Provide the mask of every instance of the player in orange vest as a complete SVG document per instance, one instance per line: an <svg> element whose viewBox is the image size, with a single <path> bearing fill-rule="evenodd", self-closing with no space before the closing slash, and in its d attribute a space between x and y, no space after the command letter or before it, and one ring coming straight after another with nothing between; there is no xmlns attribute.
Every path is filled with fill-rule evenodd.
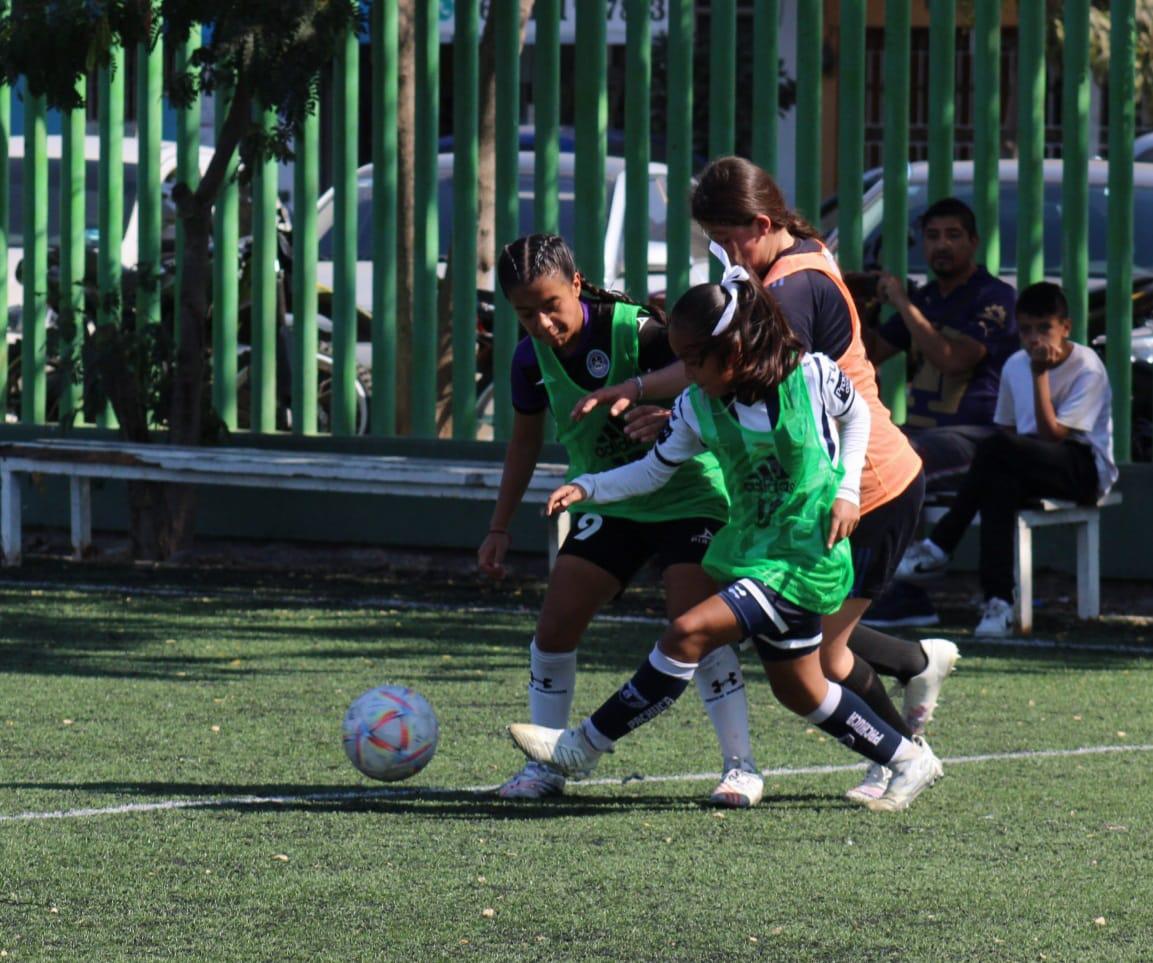
<svg viewBox="0 0 1153 963"><path fill-rule="evenodd" d="M921 461L880 400L874 368L867 358L856 308L835 261L814 228L788 207L778 185L767 172L743 158L725 157L710 164L701 175L692 197L692 216L712 239L725 247L732 259L757 275L777 301L805 351L820 352L836 360L872 413L871 431L861 483L861 523L851 537L855 577L849 597L839 611L824 618L825 637L850 643L827 647L836 655L825 667L827 676L857 693L890 724L908 738L923 731L934 711L942 684L958 658L957 648L950 640L930 639L915 643L893 637L859 624L872 599L882 596L906 548L913 541L923 499L925 482ZM890 778L888 770L874 764L861 784L848 791L847 798L862 804L882 796ZM585 411L608 402L618 412L637 399L627 383L595 393L583 402ZM627 413L632 431L643 437L651 436L664 417L641 408ZM895 708L876 673L894 677L906 687L902 712Z"/></svg>

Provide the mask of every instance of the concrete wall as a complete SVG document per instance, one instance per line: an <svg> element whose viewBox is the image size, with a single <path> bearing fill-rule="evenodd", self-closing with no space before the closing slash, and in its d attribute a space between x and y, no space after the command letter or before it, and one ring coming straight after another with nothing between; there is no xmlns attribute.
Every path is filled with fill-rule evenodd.
<svg viewBox="0 0 1153 963"><path fill-rule="evenodd" d="M203 488L198 511L198 532L204 536L262 540L290 540L382 545L411 549L425 547L474 549L485 536L492 506L489 502L321 494L236 488ZM1118 486L1125 502L1104 511L1102 523L1102 572L1104 577L1153 581L1153 464L1123 465ZM383 454L430 455L475 460L503 460L503 447L486 443L456 443L403 440L352 439L319 443L280 438L274 444L246 439L243 443L283 449L293 447ZM24 488L24 524L68 531L67 485L62 479L47 479ZM1072 530L1043 528L1033 534L1036 570L1075 571L1075 542ZM106 482L93 485L93 526L96 533L128 530L127 496L123 483ZM513 526L514 548L519 551L546 552L547 530L539 506L521 506ZM957 564L963 568L976 568L976 530L969 533L958 551ZM544 460L563 461L563 452L557 445L546 448Z"/></svg>

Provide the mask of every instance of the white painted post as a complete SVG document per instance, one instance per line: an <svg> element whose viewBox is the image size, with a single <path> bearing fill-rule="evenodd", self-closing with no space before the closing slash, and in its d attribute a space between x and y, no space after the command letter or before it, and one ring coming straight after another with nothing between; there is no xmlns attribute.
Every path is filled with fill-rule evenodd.
<svg viewBox="0 0 1153 963"><path fill-rule="evenodd" d="M22 535L21 530L21 493L19 476L5 468L0 473L0 546L3 552L3 562L5 566L18 566L21 562Z"/></svg>
<svg viewBox="0 0 1153 963"><path fill-rule="evenodd" d="M1031 527L1018 515L1016 519L1015 562L1017 588L1015 608L1017 621L1022 634L1028 634L1032 632L1033 609L1033 567Z"/></svg>
<svg viewBox="0 0 1153 963"><path fill-rule="evenodd" d="M77 560L83 559L91 545L91 502L90 479L78 476L70 476L70 504L71 538L73 550L73 557Z"/></svg>
<svg viewBox="0 0 1153 963"><path fill-rule="evenodd" d="M1078 614L1081 619L1097 618L1100 613L1100 572L1099 513L1094 510L1090 514L1088 519L1077 526L1077 576Z"/></svg>

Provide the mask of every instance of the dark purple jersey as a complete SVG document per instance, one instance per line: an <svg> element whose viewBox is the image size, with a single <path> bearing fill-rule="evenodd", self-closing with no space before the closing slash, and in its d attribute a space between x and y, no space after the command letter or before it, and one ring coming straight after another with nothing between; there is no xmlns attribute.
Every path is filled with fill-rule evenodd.
<svg viewBox="0 0 1153 963"><path fill-rule="evenodd" d="M914 292L912 300L932 325L946 337L965 335L983 344L988 351L973 371L956 374L943 374L914 347L908 329L899 315L892 317L880 328L879 335L896 348L909 352L910 361L907 424L920 427L992 424L1002 369L1005 362L1020 346L1014 314L1015 292L1012 286L991 275L983 266L979 266L973 275L955 290L942 297L937 281L931 281Z"/></svg>
<svg viewBox="0 0 1153 963"><path fill-rule="evenodd" d="M825 354L835 360L839 359L849 347L852 339L852 320L849 307L833 280L819 271L803 270L787 275L769 286L768 290L780 307L790 327L800 340L805 351ZM778 256L783 257L806 253L819 253L822 248L819 241L809 238L801 238Z"/></svg>
<svg viewBox="0 0 1153 963"><path fill-rule="evenodd" d="M577 384L591 392L605 385L612 345L612 319L616 302L604 300L586 300L582 298L584 325L573 352L566 355L557 355L569 377ZM515 347L511 368L511 396L514 409L522 414L536 414L546 410L549 400L531 338L525 337ZM638 316L639 373L661 369L677 359L669 347L666 327L656 319L643 313Z"/></svg>

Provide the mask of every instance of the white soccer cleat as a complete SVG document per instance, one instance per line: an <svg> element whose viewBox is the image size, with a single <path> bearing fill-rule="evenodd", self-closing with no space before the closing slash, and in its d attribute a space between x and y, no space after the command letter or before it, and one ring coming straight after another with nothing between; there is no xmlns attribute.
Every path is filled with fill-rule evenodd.
<svg viewBox="0 0 1153 963"><path fill-rule="evenodd" d="M943 768L939 760L921 736L914 736L914 742L920 750L913 758L890 764L893 774L888 786L881 797L866 803L867 808L876 812L905 810L921 792L929 787L943 775Z"/></svg>
<svg viewBox="0 0 1153 963"><path fill-rule="evenodd" d="M995 638L1003 638L1008 636L1012 633L1014 625L1013 605L1002 598L993 597L987 600L984 605L981 618L974 632L974 637Z"/></svg>
<svg viewBox="0 0 1153 963"><path fill-rule="evenodd" d="M759 804L763 797L764 779L759 771L738 766L725 771L721 781L710 795L710 801L716 805L729 808L750 808Z"/></svg>
<svg viewBox="0 0 1153 963"><path fill-rule="evenodd" d="M892 771L879 763L871 763L862 782L845 792L845 799L864 805L881 797L887 788L892 777Z"/></svg>
<svg viewBox="0 0 1153 963"><path fill-rule="evenodd" d="M941 688L946 678L952 671L960 656L957 646L950 640L935 638L921 640L920 644L928 660L926 668L919 674L911 678L905 688L902 710L905 720L915 734L922 734L931 720L938 701Z"/></svg>
<svg viewBox="0 0 1153 963"><path fill-rule="evenodd" d="M513 724L508 727L509 734L515 744L531 759L551 766L564 775L576 779L584 778L594 769L603 753L592 746L580 726L568 729L555 729L532 724Z"/></svg>
<svg viewBox="0 0 1153 963"><path fill-rule="evenodd" d="M563 795L566 783L566 777L555 769L545 764L529 760L523 768L512 776L497 789L497 796L506 799L528 799L533 800Z"/></svg>
<svg viewBox="0 0 1153 963"><path fill-rule="evenodd" d="M929 539L924 539L909 546L897 567L894 577L914 581L933 577L947 569L949 558L944 551Z"/></svg>

